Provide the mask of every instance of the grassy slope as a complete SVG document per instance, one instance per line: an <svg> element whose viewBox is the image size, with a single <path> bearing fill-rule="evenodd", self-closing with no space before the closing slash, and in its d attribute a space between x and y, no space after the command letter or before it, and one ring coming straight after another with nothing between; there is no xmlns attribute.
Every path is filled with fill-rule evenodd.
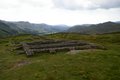
<svg viewBox="0 0 120 80"><path fill-rule="evenodd" d="M101 51L81 52L82 53L72 55L68 54L63 54L66 52L60 52L56 54L51 54L45 53L47 54L41 54L38 56L27 58L24 54L20 55L16 54L17 52L12 50L15 46L14 47L14 43L18 43L22 41L45 40L44 39L46 38L43 37L27 35L13 37L2 39L0 41L0 80L120 80L120 36L119 32L118 34L114 34L96 35L90 35L70 34L59 34L47 35L47 37L54 39L58 39L85 40L85 41L98 43L107 47L109 49L105 51ZM26 63L22 65L21 63Z"/></svg>

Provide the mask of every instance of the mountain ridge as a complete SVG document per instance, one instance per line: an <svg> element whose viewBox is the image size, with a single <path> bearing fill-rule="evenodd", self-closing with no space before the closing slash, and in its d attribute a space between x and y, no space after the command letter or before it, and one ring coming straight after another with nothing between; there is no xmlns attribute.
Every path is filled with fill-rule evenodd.
<svg viewBox="0 0 120 80"><path fill-rule="evenodd" d="M12 22L8 21L0 20L0 34L1 32L0 38L2 35L2 37L11 35L26 34L38 34L36 35L43 34L47 34L60 32L64 31L68 29L68 27L64 25L65 26L59 25L53 25L55 26L46 24L41 23L43 24L38 24L27 22L22 21L16 22ZM13 32L13 34L10 33ZM3 26L4 23L4 28Z"/></svg>
<svg viewBox="0 0 120 80"><path fill-rule="evenodd" d="M77 25L70 28L65 32L72 32L86 34L100 34L109 33L116 32L120 32L120 24L118 23L112 22L110 21L108 22L96 24L92 24L88 26L82 25Z"/></svg>
<svg viewBox="0 0 120 80"><path fill-rule="evenodd" d="M0 20L0 37L10 36L12 35L27 34L33 34L37 35L50 34L62 32L70 32L74 33L89 34L100 34L109 33L116 32L120 32L120 23L119 23L120 21L114 22L109 21L107 22L96 24L90 24L76 25L72 27L68 27L67 25L49 25L44 23L38 24L32 23L25 21L12 22L8 21Z"/></svg>

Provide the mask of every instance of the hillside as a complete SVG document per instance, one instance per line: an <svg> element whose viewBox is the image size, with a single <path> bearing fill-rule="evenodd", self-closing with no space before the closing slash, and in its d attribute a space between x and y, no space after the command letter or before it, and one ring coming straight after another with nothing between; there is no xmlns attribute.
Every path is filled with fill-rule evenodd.
<svg viewBox="0 0 120 80"><path fill-rule="evenodd" d="M120 24L119 23L109 22L104 22L106 23L102 23L94 25L87 25L89 26L83 25L77 25L67 30L67 32L72 32L86 34L100 34L109 33L116 32L120 32Z"/></svg>
<svg viewBox="0 0 120 80"><path fill-rule="evenodd" d="M64 25L54 25L40 24L31 23L22 21L20 22L12 22L4 21L0 20L1 25L0 26L1 33L0 38L2 36L6 36L7 34L11 35L11 33L16 33L13 35L20 34L38 34L36 35L43 34L48 34L53 33L62 32L68 29L68 26ZM9 27L9 29L5 28L7 27L3 27L3 23L4 25L5 26ZM6 30L7 32L8 33L5 32ZM13 30L15 31L10 31ZM4 32L3 30L4 28Z"/></svg>
<svg viewBox="0 0 120 80"><path fill-rule="evenodd" d="M85 34L102 34L107 33L120 32L120 26L119 22L107 22L94 25L90 24L82 25L78 25L71 27L69 27L65 25L54 25L42 24L38 24L27 22L22 21L18 22L12 22L0 20L0 37L4 37L12 35L27 34L33 34L37 35L36 34L38 35L49 34L53 33L66 32L78 33ZM5 27L2 26L7 26Z"/></svg>
<svg viewBox="0 0 120 80"><path fill-rule="evenodd" d="M30 29L29 30L38 32L38 34L43 34L54 33L61 32L68 29L68 26L56 25L52 26L54 25L40 24L38 24L26 22L17 22L13 23L15 24L20 28L26 31L26 30Z"/></svg>
<svg viewBox="0 0 120 80"><path fill-rule="evenodd" d="M8 36L13 35L19 34L18 33L18 32L10 27L10 26L0 21L0 37Z"/></svg>
<svg viewBox="0 0 120 80"><path fill-rule="evenodd" d="M0 20L0 30L1 32L0 37L5 37L14 35L27 34L37 34L37 32L33 30L27 29L26 30L21 28L18 28L20 27L15 24L16 23L11 22L3 21Z"/></svg>
<svg viewBox="0 0 120 80"><path fill-rule="evenodd" d="M75 33L59 33L55 34L51 34L44 36L40 36L26 35L16 36L0 39L0 80L119 80L120 78L120 33L96 35L83 35ZM26 57L25 54L17 54L19 53L16 49L20 42L27 42L44 40L48 39L57 39L62 40L60 39L71 40L81 40L98 44L105 46L108 49L106 50L96 50L80 51L75 54L66 54L69 52L58 52L55 54L45 53L41 53L33 57Z"/></svg>

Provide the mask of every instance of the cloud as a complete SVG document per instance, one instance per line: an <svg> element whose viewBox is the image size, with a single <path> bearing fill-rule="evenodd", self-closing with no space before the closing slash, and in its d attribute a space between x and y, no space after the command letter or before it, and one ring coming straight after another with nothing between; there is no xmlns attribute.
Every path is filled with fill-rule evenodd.
<svg viewBox="0 0 120 80"><path fill-rule="evenodd" d="M41 7L39 8L45 7L49 7L47 8L53 7L54 4L53 4L52 0L0 0L0 9L14 8L22 7L26 6L35 7Z"/></svg>
<svg viewBox="0 0 120 80"><path fill-rule="evenodd" d="M19 1L17 0L0 0L0 9L12 8L20 6L19 5Z"/></svg>
<svg viewBox="0 0 120 80"><path fill-rule="evenodd" d="M52 0L20 0L18 1L22 4L26 4L30 5L34 7L52 7L53 5L53 4Z"/></svg>
<svg viewBox="0 0 120 80"><path fill-rule="evenodd" d="M61 8L73 10L86 9L96 9L101 8L105 9L116 8L120 7L120 0L53 0L55 6L59 8Z"/></svg>
<svg viewBox="0 0 120 80"><path fill-rule="evenodd" d="M120 19L120 0L0 0L0 19L4 20L13 21L29 21L35 23L39 23L56 24L64 24L71 25L91 23L96 23L108 21L119 21Z"/></svg>
<svg viewBox="0 0 120 80"><path fill-rule="evenodd" d="M78 10L87 9L85 10L90 9L96 9L100 8L105 9L116 8L120 7L120 0L0 0L0 8L12 8L23 7L27 5L27 6L36 7L45 8L43 7L47 8L45 7L50 8L54 8L52 7L57 8L55 7L60 8L71 10Z"/></svg>

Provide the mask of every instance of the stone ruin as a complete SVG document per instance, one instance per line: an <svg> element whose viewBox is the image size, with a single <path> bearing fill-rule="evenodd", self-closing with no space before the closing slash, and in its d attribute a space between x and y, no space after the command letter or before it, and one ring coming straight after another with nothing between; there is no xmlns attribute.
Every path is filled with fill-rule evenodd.
<svg viewBox="0 0 120 80"><path fill-rule="evenodd" d="M82 41L70 40L46 40L44 41L32 42L28 43L22 42L21 45L22 43L22 47L27 56L31 56L35 54L36 53L46 52L50 53L54 53L58 51L67 51L76 50L80 50L95 49L100 49L104 50L106 49L102 46L91 43L86 42Z"/></svg>

